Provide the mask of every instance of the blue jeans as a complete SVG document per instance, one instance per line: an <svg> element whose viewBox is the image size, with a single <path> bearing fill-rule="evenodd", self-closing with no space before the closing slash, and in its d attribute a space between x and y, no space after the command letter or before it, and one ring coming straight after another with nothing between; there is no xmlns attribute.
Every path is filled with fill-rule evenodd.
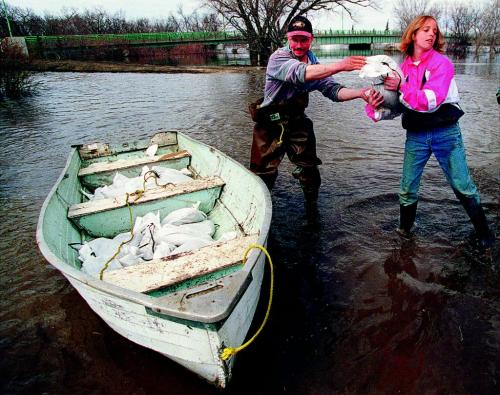
<svg viewBox="0 0 500 395"><path fill-rule="evenodd" d="M417 131L407 131L404 156L403 173L400 186L399 198L401 205L407 206L417 202L421 177L424 167L433 152L453 190L469 198L473 198L480 205L480 198L476 187L471 177L466 161L466 157L459 125L456 123L452 125L433 129Z"/></svg>

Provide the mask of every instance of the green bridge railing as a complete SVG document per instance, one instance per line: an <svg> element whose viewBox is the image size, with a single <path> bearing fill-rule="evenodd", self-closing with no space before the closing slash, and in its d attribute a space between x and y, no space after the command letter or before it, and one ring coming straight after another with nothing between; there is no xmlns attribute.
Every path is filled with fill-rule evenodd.
<svg viewBox="0 0 500 395"><path fill-rule="evenodd" d="M30 47L40 46L49 47L76 47L81 46L125 44L134 45L148 45L188 43L207 43L211 44L222 43L241 43L245 42L241 34L234 31L225 31L223 32L172 32L150 33L106 34L76 35L41 36L29 36L25 37L27 45ZM319 30L314 32L317 43L358 43L391 42L399 41L401 36L401 32L391 31L374 31L376 30L365 31L332 30Z"/></svg>
<svg viewBox="0 0 500 395"><path fill-rule="evenodd" d="M119 44L128 43L169 42L198 42L218 40L222 42L234 40L244 41L242 37L238 32L162 32L160 33L138 33L116 34L101 34L79 35L36 36L26 36L25 39L28 45L42 44L47 45L62 43L66 43L71 44L84 42L89 43L115 43Z"/></svg>

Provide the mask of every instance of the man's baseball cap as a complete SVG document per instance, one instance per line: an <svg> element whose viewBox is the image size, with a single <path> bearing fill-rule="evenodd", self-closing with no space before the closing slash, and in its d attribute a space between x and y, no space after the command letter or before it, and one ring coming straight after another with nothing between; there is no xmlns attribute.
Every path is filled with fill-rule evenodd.
<svg viewBox="0 0 500 395"><path fill-rule="evenodd" d="M312 25L310 21L306 17L302 16L295 16L290 22L287 28L287 37L295 36L300 35L305 36L311 38L313 35Z"/></svg>

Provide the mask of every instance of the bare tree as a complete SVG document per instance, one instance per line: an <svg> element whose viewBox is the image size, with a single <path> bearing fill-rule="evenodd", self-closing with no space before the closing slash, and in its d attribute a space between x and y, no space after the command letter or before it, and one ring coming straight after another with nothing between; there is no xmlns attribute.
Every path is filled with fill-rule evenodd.
<svg viewBox="0 0 500 395"><path fill-rule="evenodd" d="M451 39L448 44L448 49L453 51L458 55L465 55L467 46L470 45L471 35L474 28L478 23L481 13L476 7L471 7L464 3L459 3L451 5L449 12L449 19L450 27L449 25Z"/></svg>
<svg viewBox="0 0 500 395"><path fill-rule="evenodd" d="M439 21L441 30L451 37L448 43L448 49L454 52L458 55L465 55L467 46L474 43L477 57L481 45L489 45L491 54L495 54L496 44L498 40L498 35L500 16L500 0L492 0L483 7L464 1L457 3L450 1L441 2L437 5L430 3L426 0L398 0L394 6L393 11L397 23L402 31L404 30L411 20L418 15L432 15Z"/></svg>
<svg viewBox="0 0 500 395"><path fill-rule="evenodd" d="M10 17L10 21L12 25L13 35L30 35L33 31L37 31L43 24L42 18L36 15L29 9L24 9L16 7L8 7L7 5L8 9L8 14L11 18ZM0 26L0 31L2 30Z"/></svg>
<svg viewBox="0 0 500 395"><path fill-rule="evenodd" d="M174 16L175 15L170 14L167 20L168 25L172 27L172 30L170 31L181 31L181 26L178 19ZM169 31L168 29L167 31Z"/></svg>
<svg viewBox="0 0 500 395"><path fill-rule="evenodd" d="M70 9L64 8L62 10L62 16L59 20L58 34L79 34L82 30L87 28L86 24L78 14L77 9L73 8Z"/></svg>
<svg viewBox="0 0 500 395"><path fill-rule="evenodd" d="M196 11L190 14L185 14L180 7L177 15L170 14L167 18L154 20L152 21L146 18L141 18L127 21L122 11L111 14L99 7L91 9L79 10L75 8L62 8L60 15L55 15L48 13L42 16L37 15L30 9L24 9L6 4L9 21L14 36L47 35L75 35L121 33L196 31L219 31L224 28L223 20L219 19L216 13L210 13L202 14ZM0 37L7 37L9 33L4 15L0 19Z"/></svg>
<svg viewBox="0 0 500 395"><path fill-rule="evenodd" d="M222 23L218 18L216 14L212 13L213 14L208 14L203 16L201 22L201 30L210 32L219 31L223 29L223 27Z"/></svg>
<svg viewBox="0 0 500 395"><path fill-rule="evenodd" d="M475 56L478 57L481 46L487 41L489 32L489 24L490 20L491 20L487 14L487 7L483 7L482 9L476 9L474 12L474 20L471 27L471 39L474 45L475 51Z"/></svg>
<svg viewBox="0 0 500 395"><path fill-rule="evenodd" d="M416 17L420 15L432 15L435 19L439 21L443 12L443 6L438 5L434 5L427 0L397 0L393 8L393 13L395 18L396 24L402 32L404 31L411 21Z"/></svg>
<svg viewBox="0 0 500 395"><path fill-rule="evenodd" d="M118 11L113 15L109 17L108 24L108 31L109 33L118 34L126 33L127 31L127 22L124 15L123 11Z"/></svg>
<svg viewBox="0 0 500 395"><path fill-rule="evenodd" d="M87 23L90 29L91 34L104 34L106 31L108 23L108 16L106 12L100 7L96 7L92 10L86 10L83 14L83 18Z"/></svg>
<svg viewBox="0 0 500 395"><path fill-rule="evenodd" d="M177 20L179 27L179 31L218 31L222 30L223 26L222 22L215 13L211 13L203 15L200 15L196 10L188 15L184 13L182 6L178 6L177 13L178 17Z"/></svg>
<svg viewBox="0 0 500 395"><path fill-rule="evenodd" d="M485 8L479 20L480 26L479 30L485 33L486 39L490 49L490 57L494 56L496 52L496 46L499 39L500 21L500 0L491 0L489 4Z"/></svg>
<svg viewBox="0 0 500 395"><path fill-rule="evenodd" d="M167 18L163 19L157 19L152 22L152 28L154 32L175 32L180 30L180 27L177 20L176 19L173 15L171 15Z"/></svg>
<svg viewBox="0 0 500 395"><path fill-rule="evenodd" d="M152 28L151 28L149 20L146 18L139 18L129 25L130 26L129 31L136 33L147 33L152 32Z"/></svg>
<svg viewBox="0 0 500 395"><path fill-rule="evenodd" d="M206 5L217 12L228 24L242 35L249 45L250 55L252 64L265 65L272 51L282 45L286 28L291 19L297 15L307 15L316 11L323 10L333 11L337 9L343 9L352 17L351 10L352 6L360 6L364 7L373 6L377 0L269 0L265 1L253 0L205 0Z"/></svg>

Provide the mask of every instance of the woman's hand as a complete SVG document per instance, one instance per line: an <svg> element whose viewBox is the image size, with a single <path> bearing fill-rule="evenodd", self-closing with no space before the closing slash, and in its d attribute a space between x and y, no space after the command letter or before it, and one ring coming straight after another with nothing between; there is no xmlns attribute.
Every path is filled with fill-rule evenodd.
<svg viewBox="0 0 500 395"><path fill-rule="evenodd" d="M351 56L343 59L339 64L339 68L343 71L349 71L358 70L362 68L366 63L366 57L362 56Z"/></svg>
<svg viewBox="0 0 500 395"><path fill-rule="evenodd" d="M361 97L370 105L376 109L382 105L384 101L383 95L380 92L375 90L371 88L363 88L362 91L362 95Z"/></svg>
<svg viewBox="0 0 500 395"><path fill-rule="evenodd" d="M385 77L384 81L384 85L385 89L392 91L398 91L401 83L401 78L398 73L393 73L393 74L387 77Z"/></svg>

